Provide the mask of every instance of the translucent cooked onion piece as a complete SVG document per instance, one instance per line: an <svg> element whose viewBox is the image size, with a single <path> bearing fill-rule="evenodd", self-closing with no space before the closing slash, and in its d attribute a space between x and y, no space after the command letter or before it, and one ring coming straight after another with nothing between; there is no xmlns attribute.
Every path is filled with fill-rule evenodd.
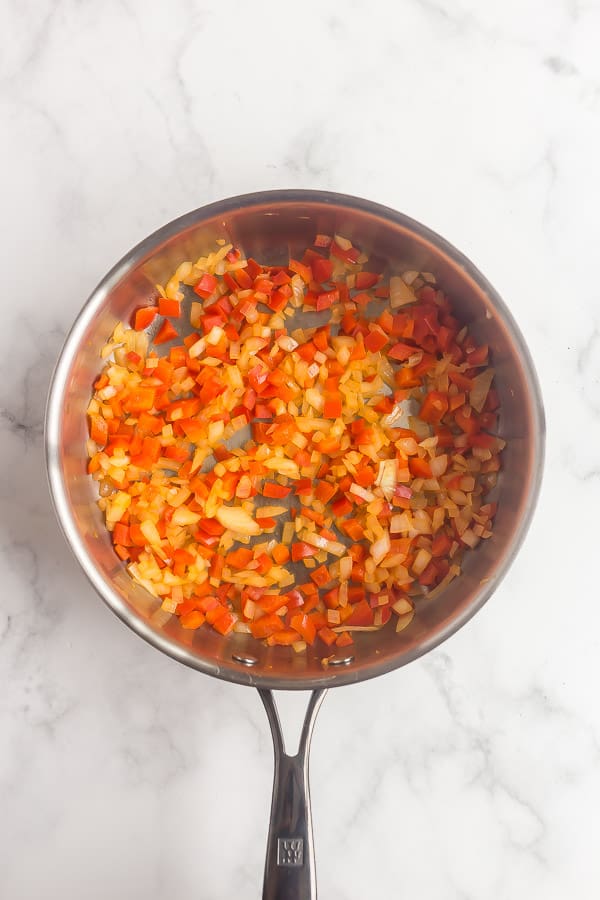
<svg viewBox="0 0 600 900"><path fill-rule="evenodd" d="M476 412L481 413L483 409L491 386L495 375L494 369L488 368L476 376L473 380L473 386L470 391L469 396L470 404Z"/></svg>
<svg viewBox="0 0 600 900"><path fill-rule="evenodd" d="M235 506L235 507L223 505L217 509L215 516L223 527L238 534L250 536L261 534L261 529L257 522L241 507Z"/></svg>
<svg viewBox="0 0 600 900"><path fill-rule="evenodd" d="M395 630L398 633L402 631L408 627L411 623L415 615L415 611L411 610L398 617Z"/></svg>
<svg viewBox="0 0 600 900"><path fill-rule="evenodd" d="M386 499L390 500L393 496L397 481L397 465L396 460L390 459L380 461L378 475L375 484L380 487Z"/></svg>
<svg viewBox="0 0 600 900"><path fill-rule="evenodd" d="M415 303L417 299L416 295L412 287L405 282L401 276L392 276L390 279L390 307L395 308L409 304Z"/></svg>

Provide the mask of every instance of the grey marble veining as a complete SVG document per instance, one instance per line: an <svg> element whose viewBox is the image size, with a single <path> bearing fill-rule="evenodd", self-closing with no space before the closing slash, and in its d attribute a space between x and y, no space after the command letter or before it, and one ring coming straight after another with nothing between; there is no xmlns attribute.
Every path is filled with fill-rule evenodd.
<svg viewBox="0 0 600 900"><path fill-rule="evenodd" d="M0 6L0 80L3 326L0 330L0 810L0 896L17 900L171 900L249 900L259 896L271 785L271 741L257 694L186 671L139 641L102 607L68 552L50 508L42 455L43 410L50 373L68 326L100 276L134 243L174 216L221 197L262 188L313 187L363 195L401 210L433 227L466 252L505 297L526 336L540 375L548 419L547 467L538 513L517 562L489 604L464 630L430 656L382 679L329 694L316 727L312 771L319 894L327 900L386 900L407 895L432 900L596 899L599 881L600 738L597 510L600 505L600 290L596 273L600 184L600 1L517 2L414 0L393 4L307 0L302 6L270 2L77 3L72 0L11 1Z"/></svg>

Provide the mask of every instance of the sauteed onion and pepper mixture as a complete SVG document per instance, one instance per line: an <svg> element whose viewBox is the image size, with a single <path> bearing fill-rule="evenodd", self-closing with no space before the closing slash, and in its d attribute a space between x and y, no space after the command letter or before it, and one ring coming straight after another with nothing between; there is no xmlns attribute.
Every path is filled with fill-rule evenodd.
<svg viewBox="0 0 600 900"><path fill-rule="evenodd" d="M165 613L177 616L183 629L213 628L222 635L242 631L270 645L289 645L299 654L315 643L324 649L352 644L354 632L379 630L394 616L398 632L410 624L421 597L438 594L460 573L462 556L491 534L496 505L487 498L496 483L504 441L495 434L499 404L487 346L476 344L431 273L408 271L388 277L369 267L369 258L342 235L318 235L302 257L278 266L263 265L222 240L206 257L182 263L165 286L158 285L154 303L136 310L130 324L119 323L101 353L105 363L89 405L88 472L99 485L99 503L116 552L134 580L159 600ZM190 320L193 332L182 339L175 324Z"/></svg>

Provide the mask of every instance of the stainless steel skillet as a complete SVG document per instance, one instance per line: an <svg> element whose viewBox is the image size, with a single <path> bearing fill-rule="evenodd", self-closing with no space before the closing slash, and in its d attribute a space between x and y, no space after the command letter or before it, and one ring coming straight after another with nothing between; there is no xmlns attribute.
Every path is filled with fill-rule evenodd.
<svg viewBox="0 0 600 900"><path fill-rule="evenodd" d="M275 750L275 776L263 895L266 900L310 900L317 897L308 788L308 756L312 726L326 690L381 675L414 660L445 640L469 620L492 594L515 557L529 525L535 506L543 468L544 426L541 397L530 355L514 320L498 294L467 258L429 229L391 209L355 197L318 191L287 190L243 195L200 208L168 224L137 245L106 275L87 301L66 340L53 377L46 415L46 445L49 480L57 515L66 538L97 593L124 623L156 648L187 665L212 676L258 688L269 718ZM156 296L154 285L167 279L182 260L195 258L211 250L219 237L242 247L248 256L274 264L300 255L318 233L346 235L392 271L432 271L477 340L491 346L501 404L500 434L507 441L499 487L499 506L492 536L467 557L462 573L437 599L422 601L411 626L398 635L391 624L376 634L357 635L350 652L340 650L325 668L318 648L309 648L306 655L292 654L288 648L264 646L239 633L223 638L211 631L187 632L157 609L157 601L132 581L114 552L96 503L96 486L86 473L87 403L100 366L100 350L118 321L129 318L131 310ZM286 756L272 689L312 691L297 756Z"/></svg>

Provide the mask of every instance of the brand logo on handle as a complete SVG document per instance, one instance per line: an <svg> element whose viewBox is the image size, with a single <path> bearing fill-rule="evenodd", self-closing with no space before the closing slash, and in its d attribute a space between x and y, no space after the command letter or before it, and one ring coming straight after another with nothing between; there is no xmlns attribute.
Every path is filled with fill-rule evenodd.
<svg viewBox="0 0 600 900"><path fill-rule="evenodd" d="M294 867L303 865L303 838L278 838L277 849L277 865L285 867Z"/></svg>

